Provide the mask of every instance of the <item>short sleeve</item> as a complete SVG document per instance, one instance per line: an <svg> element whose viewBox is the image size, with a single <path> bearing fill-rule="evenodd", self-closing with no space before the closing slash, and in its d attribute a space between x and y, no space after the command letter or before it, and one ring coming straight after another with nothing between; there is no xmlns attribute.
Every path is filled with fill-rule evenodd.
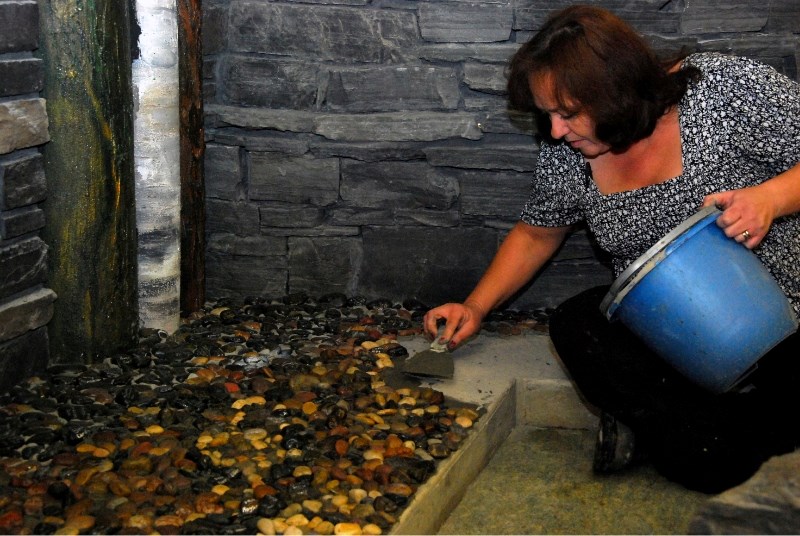
<svg viewBox="0 0 800 536"><path fill-rule="evenodd" d="M719 55L710 57L714 64L707 72L709 84L716 87L724 102L717 113L728 115L731 142L756 160L778 166L779 170L784 170L800 162L800 85L770 66L745 58Z"/></svg>
<svg viewBox="0 0 800 536"><path fill-rule="evenodd" d="M552 227L572 225L582 220L581 197L590 178L587 174L585 162L581 155L562 143L553 144L542 142L534 176L532 180L529 198L523 209L520 219L530 225Z"/></svg>

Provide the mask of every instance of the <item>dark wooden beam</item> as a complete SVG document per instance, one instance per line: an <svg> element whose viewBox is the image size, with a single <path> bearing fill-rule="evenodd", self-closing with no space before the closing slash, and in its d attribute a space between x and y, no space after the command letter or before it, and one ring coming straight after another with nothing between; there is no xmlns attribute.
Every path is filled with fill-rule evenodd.
<svg viewBox="0 0 800 536"><path fill-rule="evenodd" d="M179 42L180 130L181 153L180 160L181 188L181 313L186 314L198 310L205 302L205 194L203 169L204 143L202 81L201 0L178 0Z"/></svg>

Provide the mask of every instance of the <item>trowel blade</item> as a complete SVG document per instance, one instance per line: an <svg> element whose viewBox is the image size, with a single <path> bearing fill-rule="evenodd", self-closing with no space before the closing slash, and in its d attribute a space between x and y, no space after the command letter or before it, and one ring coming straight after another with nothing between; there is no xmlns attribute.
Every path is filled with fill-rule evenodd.
<svg viewBox="0 0 800 536"><path fill-rule="evenodd" d="M406 358L403 367L403 372L416 376L429 377L447 379L452 378L454 374L454 364L452 356L449 351L438 351L431 349L426 349Z"/></svg>

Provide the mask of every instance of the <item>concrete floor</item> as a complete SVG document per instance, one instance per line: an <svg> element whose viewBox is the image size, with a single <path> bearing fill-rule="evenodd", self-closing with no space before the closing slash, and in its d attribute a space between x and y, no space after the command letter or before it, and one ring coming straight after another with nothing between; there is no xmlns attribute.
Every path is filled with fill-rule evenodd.
<svg viewBox="0 0 800 536"><path fill-rule="evenodd" d="M422 381L453 399L476 405L485 411L465 445L444 462L429 482L422 486L394 529L394 534L654 534L684 534L695 508L708 497L664 480L647 464L614 476L597 476L590 470L597 424L596 414L581 401L544 332L532 331L506 337L484 332L454 352L455 372L453 379ZM428 343L420 336L399 341L413 354L427 348Z"/></svg>
<svg viewBox="0 0 800 536"><path fill-rule="evenodd" d="M689 491L660 477L651 467L645 465L630 469L623 474L596 476L591 469L595 434L588 430L541 428L527 425L515 427L484 469L468 487L462 500L439 529L438 534L687 534L689 522L701 501L707 499L706 495Z"/></svg>
<svg viewBox="0 0 800 536"><path fill-rule="evenodd" d="M532 424L572 427L583 427L596 426L596 417L578 400L571 383L546 333L529 329L520 335L504 336L484 331L452 352L455 366L454 378L447 380L424 380L422 384L431 386L456 400L488 408L497 403L507 391L519 383L532 382L544 385L550 384L567 388L573 396L572 404L565 404L563 400L554 405L548 400L541 400L544 406L518 408L527 414L519 420ZM421 336L400 339L411 355L428 348L429 342ZM536 415L526 415L532 411ZM565 411L569 414L559 416Z"/></svg>

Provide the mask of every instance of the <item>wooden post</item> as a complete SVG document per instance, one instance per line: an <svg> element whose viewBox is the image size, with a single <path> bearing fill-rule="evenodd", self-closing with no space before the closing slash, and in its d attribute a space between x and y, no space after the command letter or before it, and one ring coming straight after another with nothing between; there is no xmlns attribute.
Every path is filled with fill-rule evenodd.
<svg viewBox="0 0 800 536"><path fill-rule="evenodd" d="M201 0L177 0L179 29L180 126L181 222L181 311L185 314L201 309L205 299L205 195L203 165L204 143L202 85Z"/></svg>
<svg viewBox="0 0 800 536"><path fill-rule="evenodd" d="M49 328L52 362L86 362L135 345L137 332L137 259L132 132L132 108L130 30L129 3L118 0L39 0L41 23L41 52L45 67L45 88L51 140L43 149L49 196L44 206L47 224L42 236L49 247L50 269L48 285L58 294Z"/></svg>

